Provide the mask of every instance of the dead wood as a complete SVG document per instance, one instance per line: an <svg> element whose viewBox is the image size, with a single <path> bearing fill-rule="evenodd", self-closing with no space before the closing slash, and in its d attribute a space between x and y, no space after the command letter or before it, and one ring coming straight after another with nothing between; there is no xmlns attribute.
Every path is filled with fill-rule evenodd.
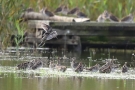
<svg viewBox="0 0 135 90"><path fill-rule="evenodd" d="M47 20L52 21L65 22L83 22L90 21L90 18L78 18L65 16L61 16L55 15L51 17L49 17L41 13L35 12L25 12L21 15L21 19L25 21L30 20Z"/></svg>

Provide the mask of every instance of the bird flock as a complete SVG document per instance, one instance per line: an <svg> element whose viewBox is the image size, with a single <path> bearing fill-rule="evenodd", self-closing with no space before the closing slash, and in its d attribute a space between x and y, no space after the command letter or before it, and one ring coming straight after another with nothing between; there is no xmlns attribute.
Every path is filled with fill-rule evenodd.
<svg viewBox="0 0 135 90"><path fill-rule="evenodd" d="M70 67L73 71L77 72L90 71L88 72L93 71L99 71L99 73L109 73L113 71L114 69L119 68L119 65L114 63L114 60L113 59L106 61L106 63L105 64L101 66L99 64L93 65L95 66L88 67L84 64L82 62L78 62L78 63L74 60L76 60L75 58L71 58ZM84 13L80 11L80 9L76 7L70 10L69 9L66 5L63 5L59 6L54 12L53 14L53 12L50 11L46 8L41 9L39 12L45 15L47 16L45 17L50 17L54 16L54 13L56 13L57 14L69 15L73 15L79 18L85 18L88 16L84 14ZM125 22L132 23L134 21L134 17L133 14L130 14L126 16L121 19L118 18L114 15L106 10L103 13L98 16L97 21L98 22L106 22L104 21L109 20L111 22ZM42 60L38 59L34 59L34 60L21 63L17 65L17 67L19 70L22 69L32 69L34 70L40 67L43 67L43 63L44 64ZM46 38L46 40L49 40L57 36L57 32L56 31L52 31L52 30L48 25L42 24L41 23L42 27L43 31L44 29L45 35L43 35L42 41L46 41L43 39ZM48 67L51 69L55 70L55 69L59 71L65 72L67 70L67 66L62 65L59 63L59 59L57 60L58 62L56 63L54 63L54 62L50 60L49 63ZM124 72L128 72L128 68L127 63L126 61L125 63L121 68L121 72L126 73ZM33 11L33 9L28 7L27 12L29 12ZM41 44L44 44L44 42L41 42ZM47 28L44 28L45 27Z"/></svg>
<svg viewBox="0 0 135 90"><path fill-rule="evenodd" d="M34 59L34 60L21 63L17 65L17 67L19 70L22 69L24 70L29 69L33 69L34 70L38 68L43 66L43 62L39 59Z"/></svg>
<svg viewBox="0 0 135 90"><path fill-rule="evenodd" d="M47 7L45 7L40 10L39 9L39 13L41 13L47 17L53 17L55 15L60 15L69 16L73 16L79 18L88 18L88 16L84 13L77 7L73 8L70 10L67 5L61 5L53 12L49 11ZM108 20L108 21L113 22L123 22L130 23L134 22L134 15L131 13L128 15L120 19L116 16L106 10L98 16L96 20L98 22L104 22ZM25 11L29 12L34 11L32 8L29 8Z"/></svg>
<svg viewBox="0 0 135 90"><path fill-rule="evenodd" d="M121 19L120 19L111 13L106 10L101 14L100 14L98 18L97 19L98 22L106 22L104 21L109 20L111 22L125 22L130 23L134 22L134 18L133 14L130 14L126 16Z"/></svg>
<svg viewBox="0 0 135 90"><path fill-rule="evenodd" d="M93 65L95 66L88 67L82 62L77 62L75 57L71 58L69 58L70 62L70 66L61 65L61 60L63 59L59 58L56 60L48 60L47 62L43 62L43 60L39 59L35 59L31 61L24 62L17 65L17 68L20 70L32 69L33 70L38 69L40 67L44 67L42 66L47 65L48 68L50 68L50 70L55 70L59 71L64 72L66 71L68 67L73 70L73 71L78 73L81 72L93 72L106 73L110 73L116 70L117 69L121 69L121 72L124 73L128 72L129 69L127 65L127 63L126 61L122 67L120 67L120 64L116 64L114 59L110 59L106 60L106 63L102 65L98 64Z"/></svg>
<svg viewBox="0 0 135 90"><path fill-rule="evenodd" d="M46 16L44 17L53 17L53 16L58 14L59 15L69 15L80 18L86 18L87 16L87 15L80 11L80 9L76 7L70 10L69 10L67 6L63 6L63 5L59 7L53 12L51 12L47 7L43 7L40 11L39 9L39 13L43 14L44 15ZM32 12L34 12L34 9L30 7L25 10L27 13Z"/></svg>

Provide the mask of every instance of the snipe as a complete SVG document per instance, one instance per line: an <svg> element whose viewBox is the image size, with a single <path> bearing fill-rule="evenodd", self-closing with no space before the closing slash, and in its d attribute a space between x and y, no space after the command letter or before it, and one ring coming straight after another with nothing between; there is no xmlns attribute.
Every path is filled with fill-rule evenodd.
<svg viewBox="0 0 135 90"><path fill-rule="evenodd" d="M107 19L112 22L119 22L119 20L116 16L111 13L109 13L106 9L103 13L103 17Z"/></svg>
<svg viewBox="0 0 135 90"><path fill-rule="evenodd" d="M55 15L53 13L46 8L42 8L40 11L40 13L41 13L47 17L53 17Z"/></svg>
<svg viewBox="0 0 135 90"><path fill-rule="evenodd" d="M66 15L67 15L67 14L69 11L68 7L66 5L62 5L58 7L55 11L55 13Z"/></svg>

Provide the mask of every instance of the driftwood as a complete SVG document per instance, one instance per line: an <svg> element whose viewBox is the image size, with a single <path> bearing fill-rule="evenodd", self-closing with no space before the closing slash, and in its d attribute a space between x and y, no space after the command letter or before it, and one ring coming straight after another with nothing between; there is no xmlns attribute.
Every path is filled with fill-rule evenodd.
<svg viewBox="0 0 135 90"><path fill-rule="evenodd" d="M35 12L24 12L21 16L22 19L26 21L29 20L46 20L53 21L66 22L83 22L90 21L90 18L78 18L65 16L61 16L55 15L51 17L47 17L47 16L41 13Z"/></svg>

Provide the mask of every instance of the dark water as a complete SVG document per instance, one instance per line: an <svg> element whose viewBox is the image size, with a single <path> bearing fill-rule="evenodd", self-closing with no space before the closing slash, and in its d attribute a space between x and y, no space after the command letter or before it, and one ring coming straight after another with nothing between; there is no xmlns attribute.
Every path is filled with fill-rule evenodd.
<svg viewBox="0 0 135 90"><path fill-rule="evenodd" d="M2 69L0 69L0 90L134 90L135 86L135 79L116 79L110 78L112 79L104 78L85 77L80 76L80 77L73 76L67 77L61 76L47 77L46 75L36 74L31 74L27 73L21 74L14 72L15 71L14 69L12 73L12 69L5 69L5 72L2 72ZM122 66L125 61L128 62L128 66L134 67L134 65L132 64L134 60L134 56L131 55L134 53L134 50L126 50L128 51L122 50L107 50L109 49L101 50L92 49L89 51L83 51L82 56L79 57L82 58L77 60L82 60L88 67L89 63L91 65L93 65L98 62L99 63L103 63L104 60L109 58L113 58L118 59L118 61L121 65ZM25 59L23 60L17 60L6 58L5 57L3 61L1 58L0 63L0 67L8 67L15 68L15 66L19 63L24 61ZM91 57L90 63L88 57ZM6 72L6 70L9 71L11 72ZM57 55L59 54L55 54L55 56ZM42 56L40 55L40 57L44 57ZM30 57L34 57L36 56L32 56ZM69 65L69 64L70 63L66 64ZM102 74L105 75L107 74ZM26 56L24 57L26 58ZM129 72L128 74L130 74Z"/></svg>

